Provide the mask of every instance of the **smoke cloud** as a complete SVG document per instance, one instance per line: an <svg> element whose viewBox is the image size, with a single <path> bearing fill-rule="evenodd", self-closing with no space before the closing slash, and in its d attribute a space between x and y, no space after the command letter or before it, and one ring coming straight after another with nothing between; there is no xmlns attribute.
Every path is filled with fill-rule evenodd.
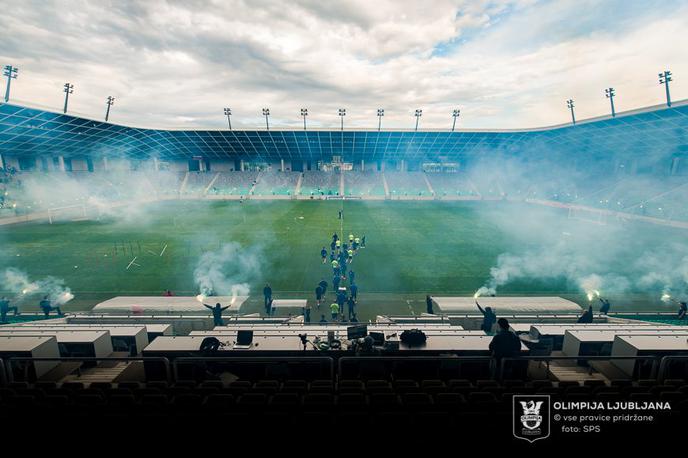
<svg viewBox="0 0 688 458"><path fill-rule="evenodd" d="M32 282L27 273L15 268L6 268L0 276L0 283L4 289L10 291L19 296L27 296L31 294L38 294L47 295L51 301L56 305L62 305L75 298L70 289L64 285L64 280L50 276Z"/></svg>
<svg viewBox="0 0 688 458"><path fill-rule="evenodd" d="M146 224L147 218L146 203L179 194L181 174L162 170L154 170L152 163L138 163L133 170L132 164L127 161L114 162L107 171L89 172L55 172L47 174L38 173L24 174L21 178L21 186L15 198L21 211L30 212L53 209L53 218L59 220L62 215L66 215L70 218L98 219L103 218L129 223Z"/></svg>
<svg viewBox="0 0 688 458"><path fill-rule="evenodd" d="M476 296L496 294L499 289L519 280L565 280L568 288L586 293L590 301L601 294L644 293L658 300L662 294L682 295L688 293L688 244L685 229L674 228L617 217L614 213L574 212L566 207L572 204L641 216L662 216L661 211L666 212L672 202L683 202L681 185L688 181L685 177L670 177L656 171L664 159L659 152L649 160L656 167L645 174L629 174L608 158L563 158L553 152L534 147L527 155L528 159L510 157L504 152L474 164L467 176L479 188L486 183L496 183L500 193L491 198L506 201L480 211L486 217L504 233L506 239L514 240L517 246L499 255L484 285L476 292ZM553 203L552 208L536 204L544 201ZM651 210L658 214L645 214Z"/></svg>
<svg viewBox="0 0 688 458"><path fill-rule="evenodd" d="M202 254L194 270L194 279L199 289L201 302L205 297L213 295L220 296L232 295L232 303L236 297L248 295L250 291L249 281L261 272L262 256L261 250L255 247L245 248L235 242L223 244L217 251L208 251Z"/></svg>

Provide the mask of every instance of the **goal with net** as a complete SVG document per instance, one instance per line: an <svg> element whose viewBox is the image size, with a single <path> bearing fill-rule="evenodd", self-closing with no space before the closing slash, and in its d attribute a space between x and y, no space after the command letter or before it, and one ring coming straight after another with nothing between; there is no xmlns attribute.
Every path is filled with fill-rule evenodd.
<svg viewBox="0 0 688 458"><path fill-rule="evenodd" d="M593 223L603 225L607 224L608 211L597 209L588 208L572 206L573 207L569 207L568 215L569 219L574 219Z"/></svg>
<svg viewBox="0 0 688 458"><path fill-rule="evenodd" d="M48 218L50 225L56 222L69 221L76 221L88 219L87 214L86 205L82 204L75 205L58 207L48 209Z"/></svg>

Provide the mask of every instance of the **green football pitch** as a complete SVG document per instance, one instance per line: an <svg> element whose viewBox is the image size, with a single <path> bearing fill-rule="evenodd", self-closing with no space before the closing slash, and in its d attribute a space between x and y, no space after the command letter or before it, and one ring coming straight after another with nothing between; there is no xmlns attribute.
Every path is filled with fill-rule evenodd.
<svg viewBox="0 0 688 458"><path fill-rule="evenodd" d="M320 249L329 245L333 232L366 236L368 247L360 250L350 268L355 270L360 291L358 311L361 318L369 319L378 314L419 314L425 310L425 295L472 295L485 281L500 252L516 252L539 242L537 238L513 237L484 213L498 214L504 202L314 201L233 201L175 201L150 204L141 216L127 222L111 220L12 225L0 227L0 267L22 269L33 279L50 275L64 279L76 296L64 309L85 311L102 300L119 295L160 295L169 288L177 295L196 295L199 291L194 282L193 271L202 253L219 249L226 242L236 242L242 246L258 248L261 253L260 274L250 279L251 297L242 311L255 312L262 310L262 286L269 281L277 298L314 298L314 287L323 278L331 282L332 268L320 260ZM499 292L510 295L559 295L584 304L586 299L578 287L562 279L547 280L522 279L504 285ZM642 295L617 299L616 308L654 310L663 306ZM37 297L27 297L20 305L25 311L37 309ZM562 210L543 209L537 211L557 213ZM344 216L343 221L338 218L340 208ZM647 226L637 231L648 233ZM618 259L622 267L626 259Z"/></svg>

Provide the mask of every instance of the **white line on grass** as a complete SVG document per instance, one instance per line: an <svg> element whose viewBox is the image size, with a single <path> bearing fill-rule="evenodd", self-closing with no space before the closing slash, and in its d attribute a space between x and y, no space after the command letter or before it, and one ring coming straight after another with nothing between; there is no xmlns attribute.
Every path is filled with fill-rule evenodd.
<svg viewBox="0 0 688 458"><path fill-rule="evenodd" d="M126 268L126 270L129 270L130 267L135 264L135 262L137 258L138 257L134 257L131 262L130 262ZM138 264L135 265L139 266Z"/></svg>

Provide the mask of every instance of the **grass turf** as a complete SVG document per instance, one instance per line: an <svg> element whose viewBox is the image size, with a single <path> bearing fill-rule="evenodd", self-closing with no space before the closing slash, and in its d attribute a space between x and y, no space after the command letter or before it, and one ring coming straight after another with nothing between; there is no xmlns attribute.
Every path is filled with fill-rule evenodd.
<svg viewBox="0 0 688 458"><path fill-rule="evenodd" d="M320 249L325 245L328 249L332 234L343 224L344 234L367 235L367 248L361 250L350 267L355 270L360 290L358 311L361 318L369 319L378 314L407 314L424 312L424 294L447 295L469 295L484 283L499 254L505 251L517 251L526 242L511 237L482 214L486 207L498 211L502 202L462 202L266 201L253 200L240 203L236 201L179 201L151 204L143 215L129 222L111 220L66 222L54 224L26 224L0 227L0 268L14 267L24 270L34 279L49 275L62 278L77 296L64 309L85 311L101 300L120 295L159 295L167 288L179 295L198 294L192 273L203 251L218 249L224 243L233 241L245 246L259 246L262 252L261 275L251 281L251 299L242 311L250 312L262 310L261 288L266 281L271 284L276 298L314 298L314 288L322 277L331 283L331 266L320 261ZM584 303L582 292L564 280L539 281L530 279L512 282L500 289L501 294L524 295L559 295ZM620 309L658 309L661 305L647 302L645 297L627 297ZM37 309L37 297L31 297L19 305L25 310ZM342 207L345 213L343 223L336 216ZM137 264L125 269L135 256Z"/></svg>

